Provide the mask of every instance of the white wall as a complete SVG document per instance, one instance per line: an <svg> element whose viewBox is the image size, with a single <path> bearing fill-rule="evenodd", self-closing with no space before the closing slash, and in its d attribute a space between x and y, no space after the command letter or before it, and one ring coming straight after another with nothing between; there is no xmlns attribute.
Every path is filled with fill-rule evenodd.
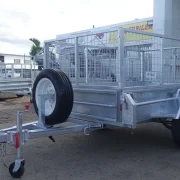
<svg viewBox="0 0 180 180"><path fill-rule="evenodd" d="M156 33L164 34L164 35L180 39L180 0L154 0L154 7L153 26L153 31Z"/></svg>
<svg viewBox="0 0 180 180"><path fill-rule="evenodd" d="M20 63L23 64L24 64L24 56L22 55L4 55L4 63L14 63L14 59L20 59ZM25 60L29 60L30 62L30 57L29 56L25 56Z"/></svg>
<svg viewBox="0 0 180 180"><path fill-rule="evenodd" d="M173 0L172 7L172 37L179 38L180 40L180 0Z"/></svg>
<svg viewBox="0 0 180 180"><path fill-rule="evenodd" d="M153 16L153 32L161 34L164 34L164 26L165 10L165 0L154 0Z"/></svg>

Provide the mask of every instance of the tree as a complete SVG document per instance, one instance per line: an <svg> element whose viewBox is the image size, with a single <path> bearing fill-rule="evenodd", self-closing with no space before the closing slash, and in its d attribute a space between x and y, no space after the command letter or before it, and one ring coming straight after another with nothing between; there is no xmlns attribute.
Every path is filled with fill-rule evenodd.
<svg viewBox="0 0 180 180"><path fill-rule="evenodd" d="M30 53L29 53L34 59L37 63L38 65L38 69L41 70L42 70L43 66L43 61L44 49L45 48L41 47L41 44L39 40L35 38L31 38L29 39L32 43L33 41L33 45L31 46ZM51 47L49 51L49 56L50 66L53 67L58 67L59 65L56 61L55 53L53 51L54 47Z"/></svg>
<svg viewBox="0 0 180 180"><path fill-rule="evenodd" d="M30 53L29 53L32 57L35 61L36 60L36 61L38 65L38 69L41 70L42 70L43 66L43 58L39 61L38 59L37 61L35 57L35 56L39 54L40 54L40 51L42 56L43 47L42 49L41 44L39 40L35 38L31 38L29 39L32 43L33 41L33 45L31 46Z"/></svg>
<svg viewBox="0 0 180 180"><path fill-rule="evenodd" d="M33 44L31 47L30 54L32 56L36 56L43 48L42 49L41 44L39 40L35 38L30 38L29 40L34 43Z"/></svg>

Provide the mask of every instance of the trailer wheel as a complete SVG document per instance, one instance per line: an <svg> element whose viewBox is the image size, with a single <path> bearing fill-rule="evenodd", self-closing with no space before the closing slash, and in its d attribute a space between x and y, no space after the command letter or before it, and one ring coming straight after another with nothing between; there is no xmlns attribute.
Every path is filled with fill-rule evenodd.
<svg viewBox="0 0 180 180"><path fill-rule="evenodd" d="M23 163L21 163L19 169L15 172L13 172L14 166L15 166L15 162L11 163L13 164L10 164L9 168L9 172L13 178L20 178L24 173L24 167Z"/></svg>
<svg viewBox="0 0 180 180"><path fill-rule="evenodd" d="M53 94L55 98L47 99L45 102L45 121L46 125L53 125L65 122L68 118L71 112L73 105L73 91L71 83L69 79L64 72L60 71L61 70L50 69L46 69L41 71L36 78L34 84L32 93L32 97L35 110L38 115L39 100L38 97L40 96L38 95Z"/></svg>
<svg viewBox="0 0 180 180"><path fill-rule="evenodd" d="M20 98L24 96L25 95L17 94L15 95Z"/></svg>
<svg viewBox="0 0 180 180"><path fill-rule="evenodd" d="M176 145L180 148L180 120L178 119L173 119L172 122L172 136L174 141Z"/></svg>

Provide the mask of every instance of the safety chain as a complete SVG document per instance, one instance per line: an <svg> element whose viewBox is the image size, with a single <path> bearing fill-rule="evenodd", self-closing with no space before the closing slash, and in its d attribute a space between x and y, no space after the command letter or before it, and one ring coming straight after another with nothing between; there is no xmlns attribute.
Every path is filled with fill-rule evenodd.
<svg viewBox="0 0 180 180"><path fill-rule="evenodd" d="M0 155L3 157L7 156L6 155L6 143L0 143Z"/></svg>

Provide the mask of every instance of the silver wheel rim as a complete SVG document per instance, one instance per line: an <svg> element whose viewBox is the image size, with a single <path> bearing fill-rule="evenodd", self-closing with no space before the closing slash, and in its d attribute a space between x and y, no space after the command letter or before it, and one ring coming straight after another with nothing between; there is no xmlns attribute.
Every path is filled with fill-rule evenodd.
<svg viewBox="0 0 180 180"><path fill-rule="evenodd" d="M42 78L37 84L35 92L35 96L37 107L39 107L39 95L52 95L50 94L54 95L54 98L49 98L45 100L45 116L47 116L51 115L55 108L56 102L56 93L55 88L51 81L47 78Z"/></svg>

